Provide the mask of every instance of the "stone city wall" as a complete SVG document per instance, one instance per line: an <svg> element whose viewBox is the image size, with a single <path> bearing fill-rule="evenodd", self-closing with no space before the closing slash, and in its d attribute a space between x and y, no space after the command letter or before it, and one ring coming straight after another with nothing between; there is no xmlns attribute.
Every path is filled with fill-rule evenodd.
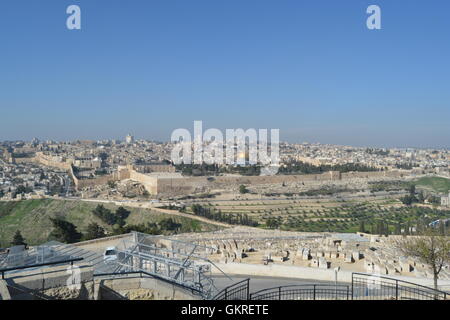
<svg viewBox="0 0 450 320"><path fill-rule="evenodd" d="M142 184L150 194L154 195L158 193L157 189L158 179L155 177L141 173L138 172L130 168L128 169L127 169L129 173L129 179L135 180L136 181Z"/></svg>
<svg viewBox="0 0 450 320"><path fill-rule="evenodd" d="M46 155L45 154L41 152L37 152L35 157L35 161L41 164L46 166L58 168L62 170L70 170L71 166L70 162L61 161L57 161L50 156Z"/></svg>
<svg viewBox="0 0 450 320"><path fill-rule="evenodd" d="M92 179L77 179L73 173L72 169L69 169L74 180L75 184L78 189L90 186L102 185L112 181L116 181L126 179L131 179L142 184L150 194L155 195L159 194L172 195L179 195L196 192L204 192L210 189L219 189L229 187L235 185L258 185L271 184L296 183L318 181L330 181L347 180L361 178L396 177L400 177L408 174L408 172L398 171L357 172L342 173L335 171L327 172L320 174L288 175L260 176L236 176L200 177L180 177L174 178L153 176L138 172L131 166L119 167L118 171L113 174Z"/></svg>
<svg viewBox="0 0 450 320"><path fill-rule="evenodd" d="M327 172L322 174L294 175L257 176L230 176L208 177L194 177L172 178L159 178L157 182L157 194L183 194L193 192L199 192L206 191L206 189L216 189L225 188L234 185L252 185L279 184L293 182L324 181L329 181L340 180L341 176L339 172Z"/></svg>
<svg viewBox="0 0 450 320"><path fill-rule="evenodd" d="M77 189L82 189L82 188L95 186L107 184L110 181L118 181L130 178L130 171L127 169L123 169L119 168L119 170L108 175L101 176L96 178L88 179L81 179L77 178L73 171L72 165L69 169L69 173Z"/></svg>
<svg viewBox="0 0 450 320"><path fill-rule="evenodd" d="M375 171L373 172L350 172L342 173L341 176L342 180L358 178L368 178L387 177L392 177L390 178L400 177L404 175L407 175L411 172L405 171Z"/></svg>
<svg viewBox="0 0 450 320"><path fill-rule="evenodd" d="M13 159L13 163L18 164L34 162L36 162L36 158L35 157L25 158L27 157L23 158L18 158L14 157Z"/></svg>
<svg viewBox="0 0 450 320"><path fill-rule="evenodd" d="M202 192L213 187L218 189L228 187L232 185L241 185L276 184L296 182L297 183L312 181L325 181L346 180L358 178L396 177L400 177L403 173L399 171L379 172L351 172L347 173L329 172L318 174L292 175L260 176L232 176L206 177L189 177L175 178L153 177L130 170L130 179L136 180L144 185L150 194L183 194L195 192Z"/></svg>

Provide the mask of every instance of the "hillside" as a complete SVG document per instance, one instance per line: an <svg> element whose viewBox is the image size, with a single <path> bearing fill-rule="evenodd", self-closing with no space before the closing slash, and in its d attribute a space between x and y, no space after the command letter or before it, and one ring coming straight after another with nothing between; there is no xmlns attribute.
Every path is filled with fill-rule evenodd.
<svg viewBox="0 0 450 320"><path fill-rule="evenodd" d="M52 229L50 218L58 217L63 218L77 226L78 231L85 232L87 227L90 223L95 222L102 226L106 231L112 231L111 227L106 224L92 214L92 210L98 205L94 202L60 200L46 199L32 200L5 202L0 202L0 247L4 247L8 246L16 230L20 230L29 245L38 244L46 241ZM150 222L158 222L166 218L170 217L176 222L182 224L181 232L196 232L217 230L218 227L210 224L183 217L173 216L147 209L125 207L132 212L126 220L127 224L133 225ZM104 204L105 207L114 211L119 207L112 204Z"/></svg>
<svg viewBox="0 0 450 320"><path fill-rule="evenodd" d="M448 179L440 177L424 177L419 179L415 182L417 186L420 186L425 188L434 190L435 192L444 193L448 193L450 190L450 179Z"/></svg>

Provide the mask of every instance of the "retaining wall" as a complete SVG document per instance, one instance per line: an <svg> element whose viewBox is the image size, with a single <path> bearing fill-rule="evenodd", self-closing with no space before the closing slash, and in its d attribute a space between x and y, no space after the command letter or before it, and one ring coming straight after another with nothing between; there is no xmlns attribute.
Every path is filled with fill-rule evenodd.
<svg viewBox="0 0 450 320"><path fill-rule="evenodd" d="M127 278L122 278L102 280L96 280L99 286L99 293L95 299L116 299L120 296L135 299L158 300L197 300L201 298L195 295L189 290L176 285L171 284L167 282L148 277L131 277Z"/></svg>

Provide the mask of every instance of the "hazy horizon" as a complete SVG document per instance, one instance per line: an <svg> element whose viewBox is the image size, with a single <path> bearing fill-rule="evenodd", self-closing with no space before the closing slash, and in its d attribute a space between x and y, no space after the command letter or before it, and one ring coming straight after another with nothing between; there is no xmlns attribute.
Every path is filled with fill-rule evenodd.
<svg viewBox="0 0 450 320"><path fill-rule="evenodd" d="M30 140L35 137L45 140L123 139L127 133L146 139L168 141L173 130L181 128L193 129L193 120L203 120L205 128L280 129L280 140L301 143L305 141L339 145L378 147L450 148L450 44L448 40L450 2L443 0L429 1L324 1L214 1L200 0L134 1L130 5L118 0L76 1L82 12L82 30L68 30L66 9L74 0L49 0L44 2L16 0L2 2L0 9L0 36L4 48L0 53L0 140ZM367 7L373 4L379 5L382 13L382 30L370 30L366 28Z"/></svg>
<svg viewBox="0 0 450 320"><path fill-rule="evenodd" d="M309 141L303 140L305 141L297 140L299 141L281 139L279 143L299 144L303 144L305 143L313 145L317 144L324 145L330 145L344 147L364 148L387 149L419 149L442 150L450 150L450 148L441 146L419 147L421 146L403 146L393 145L389 146L385 145L362 145L335 143L330 143L318 141ZM113 137L91 138L76 138L70 139L46 138L35 137L28 139L12 139L0 140L0 143L9 142L31 142L33 138L39 139L40 142L51 141L62 143L66 142L87 141L109 141L113 140L125 142L125 136L122 137ZM170 142L170 139L157 139L150 137L141 137L133 136L136 142L140 140L151 142L166 143Z"/></svg>

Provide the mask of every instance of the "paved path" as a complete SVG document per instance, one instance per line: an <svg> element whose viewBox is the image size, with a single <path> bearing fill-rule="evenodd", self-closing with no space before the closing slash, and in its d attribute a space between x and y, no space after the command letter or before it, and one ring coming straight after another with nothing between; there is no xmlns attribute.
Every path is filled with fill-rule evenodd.
<svg viewBox="0 0 450 320"><path fill-rule="evenodd" d="M311 279L286 278L274 277L249 276L243 275L229 275L233 279L230 280L224 276L220 275L213 275L212 277L214 280L214 284L219 291L226 287L230 285L245 279L250 278L250 292L255 292L264 289L281 286L295 285L314 284L321 284L334 285L334 282Z"/></svg>

